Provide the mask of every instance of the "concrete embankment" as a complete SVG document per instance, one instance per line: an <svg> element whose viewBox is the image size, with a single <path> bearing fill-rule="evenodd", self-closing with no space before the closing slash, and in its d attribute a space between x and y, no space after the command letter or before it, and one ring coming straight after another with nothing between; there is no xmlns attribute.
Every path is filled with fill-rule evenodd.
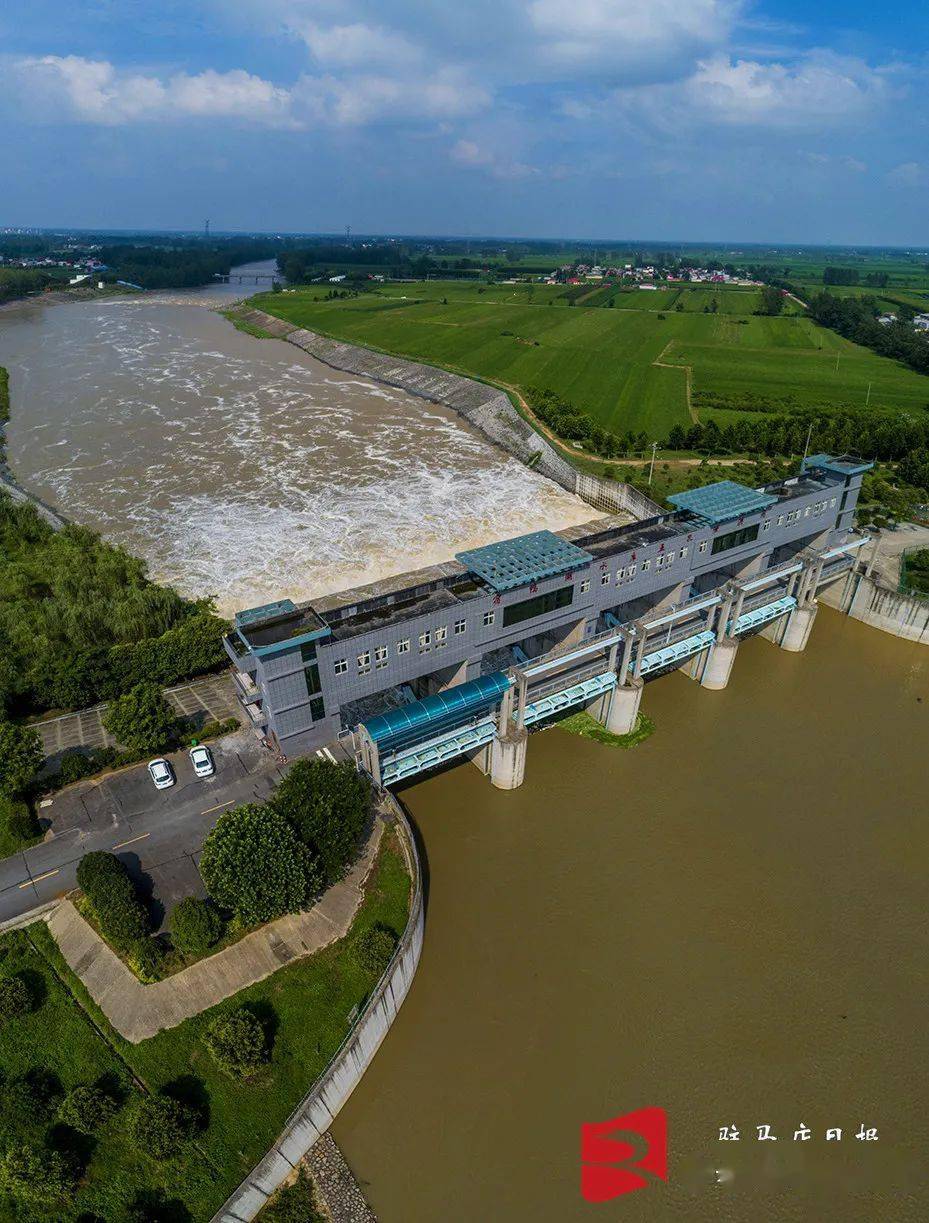
<svg viewBox="0 0 929 1223"><path fill-rule="evenodd" d="M32 504L43 519L56 530L67 524L63 517L37 497L29 493L17 483L6 461L5 453L6 431L9 419L10 400L7 370L0 366L0 489L8 493L15 502L25 504Z"/></svg>
<svg viewBox="0 0 929 1223"><path fill-rule="evenodd" d="M334 340L293 325L263 311L246 307L235 309L235 316L275 337L287 340L330 367L369 378L453 409L494 444L597 509L607 513L626 512L639 520L662 514L662 508L628 484L604 480L578 471L517 412L505 391L475 379L357 345Z"/></svg>
<svg viewBox="0 0 929 1223"><path fill-rule="evenodd" d="M892 530L877 531L874 541L843 581L829 587L819 595L820 601L868 625L906 640L929 644L929 600L900 590L902 560L905 553L929 548L929 528L913 523L905 523Z"/></svg>
<svg viewBox="0 0 929 1223"><path fill-rule="evenodd" d="M371 1063L410 988L421 956L424 934L424 912L422 874L413 835L402 809L390 793L385 791L383 811L395 819L395 827L413 881L408 922L387 969L332 1061L296 1108L273 1146L213 1218L212 1223L248 1223L328 1129Z"/></svg>

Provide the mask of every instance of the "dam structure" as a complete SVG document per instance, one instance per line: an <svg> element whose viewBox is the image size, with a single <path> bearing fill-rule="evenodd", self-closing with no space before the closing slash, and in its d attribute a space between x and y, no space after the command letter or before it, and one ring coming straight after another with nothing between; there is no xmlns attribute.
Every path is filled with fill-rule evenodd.
<svg viewBox="0 0 929 1223"><path fill-rule="evenodd" d="M855 533L853 521L866 461L822 454L807 458L796 476L754 490L728 480L670 496L674 510L640 521L606 517L554 533L544 530L459 553L454 560L297 605L288 599L239 612L224 643L235 668L238 697L255 731L287 755L300 755L341 739L377 785L388 786L460 758L471 759L499 788L514 788L523 780L528 732L566 710L586 709L609 731L620 736L634 729L646 681L680 668L707 689L725 688L742 638L760 633L785 650L803 650L817 614L817 592L846 573L867 537Z"/></svg>

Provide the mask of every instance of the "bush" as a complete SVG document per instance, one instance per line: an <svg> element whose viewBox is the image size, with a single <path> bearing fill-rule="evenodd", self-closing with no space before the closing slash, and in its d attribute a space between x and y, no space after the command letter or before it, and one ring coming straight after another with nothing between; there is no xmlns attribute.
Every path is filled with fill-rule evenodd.
<svg viewBox="0 0 929 1223"><path fill-rule="evenodd" d="M84 856L78 866L77 883L88 898L104 935L118 948L125 950L144 939L150 929L147 911L137 897L134 886L124 866L113 854L97 851Z"/></svg>
<svg viewBox="0 0 929 1223"><path fill-rule="evenodd" d="M380 923L371 927L358 937L355 946L355 954L358 961L365 969L380 977L389 964L398 943L398 937L395 931L389 927Z"/></svg>
<svg viewBox="0 0 929 1223"><path fill-rule="evenodd" d="M131 1140L139 1150L158 1160L166 1160L176 1153L178 1146L192 1140L196 1127L196 1116L194 1112L177 1101L165 1095L139 1097L129 1113L128 1130Z"/></svg>
<svg viewBox="0 0 929 1223"><path fill-rule="evenodd" d="M73 1184L73 1178L64 1159L58 1154L24 1142L10 1148L0 1161L0 1187L22 1204L39 1207L52 1206L66 1194Z"/></svg>
<svg viewBox="0 0 929 1223"><path fill-rule="evenodd" d="M44 754L38 732L30 727L18 725L5 720L0 720L0 794L14 795L26 790L34 780L44 761Z"/></svg>
<svg viewBox="0 0 929 1223"><path fill-rule="evenodd" d="M285 913L298 911L319 879L307 850L298 840L290 824L274 807L253 804L240 807L222 816L206 840L200 863L200 871L209 891L217 903L232 910L243 924L252 925L271 920Z"/></svg>
<svg viewBox="0 0 929 1223"><path fill-rule="evenodd" d="M81 1085L71 1090L60 1105L58 1112L59 1119L65 1124L83 1134L89 1135L94 1133L105 1125L116 1113L118 1106L114 1098L95 1085Z"/></svg>
<svg viewBox="0 0 929 1223"><path fill-rule="evenodd" d="M187 897L172 909L170 922L172 943L177 950L188 956L201 956L221 937L223 923L214 906L208 902L194 897Z"/></svg>
<svg viewBox="0 0 929 1223"><path fill-rule="evenodd" d="M134 752L156 752L165 748L176 737L179 721L174 711L165 699L159 686L149 681L136 684L131 690L113 700L103 718L103 724L120 744Z"/></svg>
<svg viewBox="0 0 929 1223"><path fill-rule="evenodd" d="M324 1217L316 1208L312 1182L302 1167L297 1180L279 1191L264 1208L261 1215L262 1223L323 1223Z"/></svg>
<svg viewBox="0 0 929 1223"><path fill-rule="evenodd" d="M337 764L317 758L296 761L276 790L272 804L295 828L300 838L319 862L323 883L329 885L341 877L351 859L365 825L370 803L370 784L348 761Z"/></svg>
<svg viewBox="0 0 929 1223"><path fill-rule="evenodd" d="M127 949L127 957L131 966L142 981L148 983L154 982L161 979L162 968L164 957L163 947L159 939L155 937L148 937L139 940Z"/></svg>
<svg viewBox="0 0 929 1223"><path fill-rule="evenodd" d="M61 1084L57 1076L43 1068L34 1068L5 1086L2 1095L2 1122L5 1130L16 1137L27 1136L43 1126L51 1117L61 1098Z"/></svg>
<svg viewBox="0 0 929 1223"><path fill-rule="evenodd" d="M26 983L20 975L11 975L0 978L0 1027L4 1027L12 1020L28 1013L33 1009L33 999L30 991Z"/></svg>
<svg viewBox="0 0 929 1223"><path fill-rule="evenodd" d="M243 1078L256 1072L270 1059L263 1028L255 1016L247 1007L241 1006L220 1014L212 1020L206 1030L205 1043L210 1053L221 1068L232 1077Z"/></svg>
<svg viewBox="0 0 929 1223"><path fill-rule="evenodd" d="M105 695L114 696L140 683L149 682L164 687L229 663L221 640L229 626L221 619L207 612L188 617L160 636L114 646L109 653L109 690Z"/></svg>
<svg viewBox="0 0 929 1223"><path fill-rule="evenodd" d="M27 842L40 834L40 828L38 822L28 803L20 799L12 799L0 795L0 815L5 821L6 827L11 839L16 842Z"/></svg>

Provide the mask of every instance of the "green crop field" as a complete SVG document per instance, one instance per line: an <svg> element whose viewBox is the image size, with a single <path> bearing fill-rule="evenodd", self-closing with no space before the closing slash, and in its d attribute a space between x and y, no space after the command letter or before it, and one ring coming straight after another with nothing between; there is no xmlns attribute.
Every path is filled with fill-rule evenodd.
<svg viewBox="0 0 929 1223"><path fill-rule="evenodd" d="M686 371L690 367L695 404L708 394L729 400L717 422L734 418L740 396L819 407L825 410L865 406L870 385L870 407L906 411L923 410L929 403L929 379L819 327L800 313L771 318L751 315L758 299L756 290L675 286L653 292L638 290L616 294L614 308L604 308L603 289L594 287L587 301L570 306L562 287L487 285L432 282L384 285L376 292L326 302L314 289L258 296L253 303L291 322L343 339L464 372L524 391L533 385L550 388L615 432L642 431L661 441L674 424L690 424ZM668 303L678 298L685 305L681 313ZM717 300L715 314L702 309Z"/></svg>

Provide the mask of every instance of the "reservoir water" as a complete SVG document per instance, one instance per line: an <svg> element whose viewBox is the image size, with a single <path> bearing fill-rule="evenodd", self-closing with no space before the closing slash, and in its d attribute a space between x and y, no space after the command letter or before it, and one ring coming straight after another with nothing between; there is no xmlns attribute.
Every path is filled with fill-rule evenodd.
<svg viewBox="0 0 929 1223"><path fill-rule="evenodd" d="M929 1071L929 997L927 749L929 745L929 652L821 608L806 653L788 655L761 638L742 643L728 689L709 693L678 673L646 685L643 706L658 727L649 740L624 752L550 728L530 738L525 785L515 792L498 792L469 764L432 777L402 794L422 838L429 883L425 949L411 992L372 1065L333 1129L382 1223L551 1223L682 1220L686 1223L892 1223L929 1218L925 1165ZM580 1127L649 1105L668 1110L670 1181L609 1203L591 1205L580 1197ZM741 1140L719 1142L719 1127L733 1125ZM756 1126L765 1123L778 1140L758 1142ZM879 1132L877 1141L854 1138L862 1124ZM834 1126L843 1140L824 1141Z"/></svg>
<svg viewBox="0 0 929 1223"><path fill-rule="evenodd" d="M215 594L224 613L288 595L298 600L448 558L454 551L545 526L555 529L597 516L588 506L492 447L453 412L359 377L333 371L292 345L245 335L208 307L254 291L255 286L231 284L201 291L50 305L33 300L0 310L0 363L10 371L13 416L8 433L9 461L24 487L148 561L152 574L190 595Z"/></svg>

